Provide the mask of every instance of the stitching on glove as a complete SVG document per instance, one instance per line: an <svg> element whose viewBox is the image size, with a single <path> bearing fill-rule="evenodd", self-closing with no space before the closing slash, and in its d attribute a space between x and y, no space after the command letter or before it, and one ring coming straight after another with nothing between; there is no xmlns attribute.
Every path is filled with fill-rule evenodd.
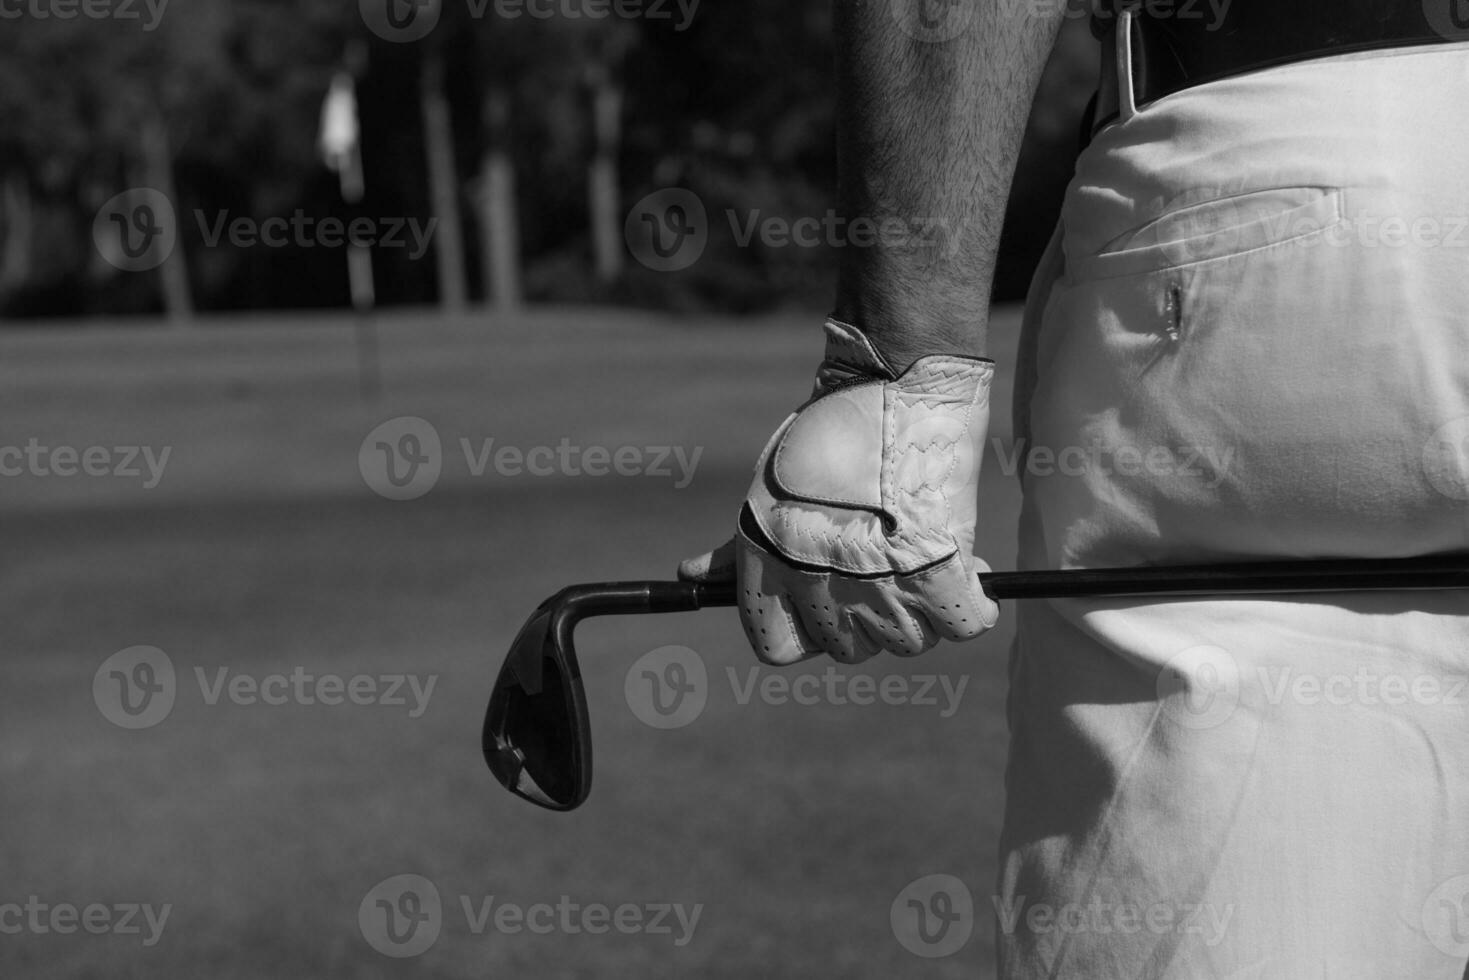
<svg viewBox="0 0 1469 980"><path fill-rule="evenodd" d="M889 484L893 493L894 513L898 512L896 501L899 494L915 499L920 491L927 490L937 495L943 504L945 529L951 525L953 517L953 504L947 488L958 463L958 453L953 453L940 484L935 486L925 482L912 489L897 485L890 479ZM935 535L922 529L911 529L901 522L896 529L895 538L916 548L926 539L954 540L952 534ZM971 433L974 415L982 400L987 403L988 389L982 385L976 385L961 418L962 428L965 433ZM926 447L921 447L914 441L910 441L904 452L915 451L924 455L943 440L938 436ZM951 440L941 444L946 448L957 446L958 440ZM895 398L902 399L906 392L897 392ZM895 440L895 434L890 434L885 441ZM903 405L913 405L912 401L904 401ZM898 454L892 453L889 457L895 459ZM976 451L982 454L982 447L977 447ZM893 411L894 429L896 412ZM917 402L929 407L925 401Z"/></svg>
<svg viewBox="0 0 1469 980"><path fill-rule="evenodd" d="M842 535L833 536L829 533L798 525L789 508L778 505L770 512L770 517L797 539L804 537L828 546L828 552L822 557L805 553L789 554L793 549L789 546L778 543L778 538L757 514L757 520L768 537L781 553L813 565L856 574L869 575L875 572L891 572L891 568L874 568L858 564L841 556L852 553L860 556L863 550L861 544L852 542L849 537Z"/></svg>
<svg viewBox="0 0 1469 980"><path fill-rule="evenodd" d="M924 542L914 539L898 542L907 545L912 557L905 558L890 547L866 559L862 559L863 547L852 543L850 537L836 537L803 528L797 524L789 509L776 506L767 516L792 532L792 538L804 537L830 544L830 552L824 555L808 553L790 545L780 543L767 524L765 515L754 514L756 522L778 556L819 568L826 574L837 571L867 578L887 576L911 576L936 563L940 564L958 551L957 541L949 534L934 536L928 543L948 550L937 556L918 546ZM864 563L858 564L840 555L855 552ZM917 568L904 567L915 563ZM874 567L879 562L885 562L880 567Z"/></svg>

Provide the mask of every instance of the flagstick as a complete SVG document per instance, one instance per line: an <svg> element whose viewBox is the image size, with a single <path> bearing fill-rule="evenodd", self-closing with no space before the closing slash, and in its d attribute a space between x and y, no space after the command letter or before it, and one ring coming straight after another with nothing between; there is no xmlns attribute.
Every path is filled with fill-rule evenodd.
<svg viewBox="0 0 1469 980"><path fill-rule="evenodd" d="M376 402L381 389L380 357L376 323L373 313L375 308L370 250L367 246L352 244L347 247L353 307L356 312L354 334L356 342L358 379L360 395L365 402Z"/></svg>
<svg viewBox="0 0 1469 980"><path fill-rule="evenodd" d="M367 48L359 39L349 43L344 59L344 67L335 76L323 106L321 131L318 142L326 165L339 175L341 198L354 215L365 194L365 184L361 146L361 133L355 90L356 81L366 70ZM347 262L351 300L355 312L353 332L360 397L365 401L377 401L381 388L380 356L375 317L375 290L370 246L353 241L349 235Z"/></svg>

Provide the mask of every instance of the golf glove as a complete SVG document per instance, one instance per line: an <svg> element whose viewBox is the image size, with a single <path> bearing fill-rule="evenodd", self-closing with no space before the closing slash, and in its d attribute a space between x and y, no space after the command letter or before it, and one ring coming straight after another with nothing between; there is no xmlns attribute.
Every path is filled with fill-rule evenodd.
<svg viewBox="0 0 1469 980"><path fill-rule="evenodd" d="M733 539L721 549L684 562L678 572L684 580L738 580L738 612L756 656L770 664L788 664L824 653L846 662L860 662L882 651L913 657L944 639L969 639L996 624L999 608L980 588L975 572L989 568L972 555L977 513L977 486L994 364L986 359L944 355L923 356L899 376L857 328L828 320L826 352L811 399L783 423L763 451Z"/></svg>

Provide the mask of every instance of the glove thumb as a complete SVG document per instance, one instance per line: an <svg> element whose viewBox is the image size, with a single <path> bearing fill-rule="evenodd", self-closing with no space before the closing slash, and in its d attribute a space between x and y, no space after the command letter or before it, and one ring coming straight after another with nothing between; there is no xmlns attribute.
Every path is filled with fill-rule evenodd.
<svg viewBox="0 0 1469 980"><path fill-rule="evenodd" d="M703 582L724 581L732 581L736 579L736 562L735 539L731 538L728 542L712 551L683 561L678 568L678 579L685 581Z"/></svg>

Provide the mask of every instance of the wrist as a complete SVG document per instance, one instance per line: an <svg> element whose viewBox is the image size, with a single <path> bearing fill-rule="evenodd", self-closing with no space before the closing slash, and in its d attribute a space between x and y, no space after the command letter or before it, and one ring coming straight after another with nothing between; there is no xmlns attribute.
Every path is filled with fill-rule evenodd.
<svg viewBox="0 0 1469 980"><path fill-rule="evenodd" d="M929 303L925 307L888 305L879 306L838 303L830 315L831 319L857 327L895 373L900 374L921 357L936 354L983 358L986 354L988 311L979 312L966 306Z"/></svg>
<svg viewBox="0 0 1469 980"><path fill-rule="evenodd" d="M899 270L884 268L842 268L832 318L859 327L872 344L899 374L920 357L932 354L984 357L987 351L988 303L989 288L978 275L968 276L964 282L957 282L953 274L932 268Z"/></svg>
<svg viewBox="0 0 1469 980"><path fill-rule="evenodd" d="M833 314L827 318L824 327L825 343L824 358L818 369L814 394L823 394L853 384L871 381L892 382L901 377L920 359L936 356L994 363L989 359L959 348L955 350L956 345L933 341L933 335L928 333L929 342L936 343L939 349L913 350L905 349L895 362L890 349L882 350L868 332Z"/></svg>

